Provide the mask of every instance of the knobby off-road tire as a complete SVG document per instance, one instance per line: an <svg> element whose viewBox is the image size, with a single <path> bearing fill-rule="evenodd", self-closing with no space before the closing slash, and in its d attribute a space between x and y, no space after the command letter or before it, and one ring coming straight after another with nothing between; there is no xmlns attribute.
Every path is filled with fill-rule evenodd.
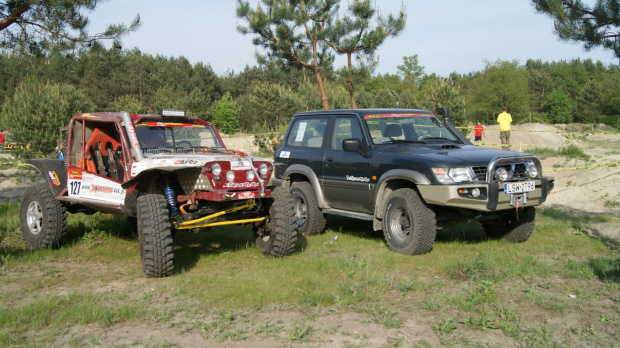
<svg viewBox="0 0 620 348"><path fill-rule="evenodd" d="M403 188L394 191L389 195L383 219L383 231L388 246L391 250L406 254L423 254L431 251L436 235L436 222L435 213L429 208L425 204L415 190L408 188Z"/></svg>
<svg viewBox="0 0 620 348"><path fill-rule="evenodd" d="M291 208L293 205L293 198L288 190L277 186L272 192L273 201L269 209L269 214L267 223L256 237L256 245L265 255L274 256L285 256L290 254L294 251L297 238L297 226L295 212Z"/></svg>
<svg viewBox="0 0 620 348"><path fill-rule="evenodd" d="M29 187L23 192L20 208L20 216L21 232L24 239L29 246L35 248L58 247L65 233L66 223L66 208L60 202L56 200L48 184L46 183L39 183Z"/></svg>
<svg viewBox="0 0 620 348"><path fill-rule="evenodd" d="M529 239L534 229L536 212L534 207L526 207L519 211L518 219L514 212L506 215L503 220L490 224L483 224L483 229L488 236L493 239L503 239L512 242L519 243L524 242Z"/></svg>
<svg viewBox="0 0 620 348"><path fill-rule="evenodd" d="M318 205L314 190L309 182L301 181L303 182L295 182L291 185L290 192L293 198L293 205L299 233L306 235L316 235L324 232L326 224L326 220Z"/></svg>
<svg viewBox="0 0 620 348"><path fill-rule="evenodd" d="M137 204L138 237L140 245L140 251L143 270L147 277L165 277L171 274L174 270L173 257L173 241L171 233L171 225L169 219L169 212L167 207L167 203L163 195L159 194L147 194L137 198Z"/></svg>

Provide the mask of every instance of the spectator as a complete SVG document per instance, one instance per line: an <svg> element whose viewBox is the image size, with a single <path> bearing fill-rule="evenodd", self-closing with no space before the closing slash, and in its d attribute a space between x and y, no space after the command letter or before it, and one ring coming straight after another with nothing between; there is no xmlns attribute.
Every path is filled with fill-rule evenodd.
<svg viewBox="0 0 620 348"><path fill-rule="evenodd" d="M0 150L3 150L4 148L5 138L5 134L3 130L1 128L0 130Z"/></svg>
<svg viewBox="0 0 620 348"><path fill-rule="evenodd" d="M512 121L511 115L507 111L506 106L502 106L502 113L499 114L497 118L497 122L499 125L500 136L500 140L503 149L508 150L510 149L510 125Z"/></svg>
<svg viewBox="0 0 620 348"><path fill-rule="evenodd" d="M484 128L481 124L481 123L479 120L476 125L473 127L475 139L474 140L477 144L481 144L482 138L484 134L485 136Z"/></svg>

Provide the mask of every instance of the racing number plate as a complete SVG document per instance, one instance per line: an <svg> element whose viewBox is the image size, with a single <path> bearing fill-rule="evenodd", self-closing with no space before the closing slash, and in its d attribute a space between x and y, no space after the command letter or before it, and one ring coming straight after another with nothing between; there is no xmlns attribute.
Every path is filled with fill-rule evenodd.
<svg viewBox="0 0 620 348"><path fill-rule="evenodd" d="M524 181L526 182L522 182L506 183L504 185L504 193L507 194L518 193L534 191L535 189L535 182L533 181Z"/></svg>

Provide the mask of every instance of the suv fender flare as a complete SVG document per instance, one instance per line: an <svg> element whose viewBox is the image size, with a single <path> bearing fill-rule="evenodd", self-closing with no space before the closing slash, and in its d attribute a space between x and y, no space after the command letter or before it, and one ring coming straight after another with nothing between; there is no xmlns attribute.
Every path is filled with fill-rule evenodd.
<svg viewBox="0 0 620 348"><path fill-rule="evenodd" d="M416 171L404 169L394 169L386 172L380 177L376 185L375 196L375 220L374 225L381 222L377 220L383 218L385 202L386 202L387 198L394 189L388 188L388 185L391 181L396 180L407 181L411 183L411 187L419 185L430 185L431 183L427 177L421 173Z"/></svg>
<svg viewBox="0 0 620 348"><path fill-rule="evenodd" d="M300 175L305 176L313 187L319 208L323 209L327 209L331 208L325 200L321 187L319 179L311 168L307 166L298 164L294 164L287 168L285 172L282 176L284 180L284 185L290 187L291 181L291 177L297 174Z"/></svg>
<svg viewBox="0 0 620 348"><path fill-rule="evenodd" d="M46 180L51 189L54 196L58 196L64 191L67 186L67 169L60 159L28 159L24 161L28 165L35 167Z"/></svg>

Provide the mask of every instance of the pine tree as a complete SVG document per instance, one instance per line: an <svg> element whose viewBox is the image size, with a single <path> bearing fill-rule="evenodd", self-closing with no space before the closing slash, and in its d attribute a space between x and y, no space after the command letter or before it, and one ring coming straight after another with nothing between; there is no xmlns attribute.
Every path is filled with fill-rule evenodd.
<svg viewBox="0 0 620 348"><path fill-rule="evenodd" d="M555 31L560 39L568 41L582 42L586 51L598 46L612 50L617 58L620 58L620 31L618 30L620 25L620 0L597 0L593 7L586 4L580 0L532 0L535 7L538 12L549 15L554 21Z"/></svg>
<svg viewBox="0 0 620 348"><path fill-rule="evenodd" d="M324 110L329 110L329 103L327 94L325 90L321 69L331 66L333 58L325 41L325 26L338 8L338 0L309 0L301 2L295 0L265 1L261 2L267 7L264 11L259 2L255 10L250 7L249 1L237 0L237 17L243 19L247 22L247 27L238 26L238 30L243 34L252 34L256 35L253 41L254 45L264 48L268 52L264 56L257 54L258 63L277 62L282 65L307 69L312 71L319 89Z"/></svg>
<svg viewBox="0 0 620 348"><path fill-rule="evenodd" d="M405 28L406 18L404 4L397 16L390 14L386 17L381 16L373 6L370 0L356 0L350 3L347 10L348 16L341 18L332 18L333 22L328 23L326 27L326 42L339 54L345 54L347 58L347 85L351 101L351 108L357 108L355 98L351 73L352 69L352 54L358 54L365 58L373 57L378 47L390 36L395 37ZM372 26L373 19L376 14L376 26Z"/></svg>

